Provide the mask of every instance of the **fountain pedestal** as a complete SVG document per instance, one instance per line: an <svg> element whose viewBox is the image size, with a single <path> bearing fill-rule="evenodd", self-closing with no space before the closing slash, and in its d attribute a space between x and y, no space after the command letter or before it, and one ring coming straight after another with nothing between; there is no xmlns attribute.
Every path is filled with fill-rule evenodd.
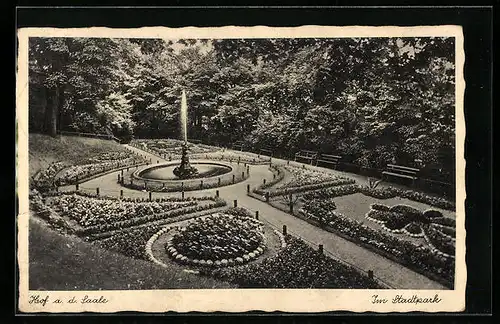
<svg viewBox="0 0 500 324"><path fill-rule="evenodd" d="M189 158L187 154L188 148L187 143L183 143L182 148L182 152L181 161L180 165L175 168L174 168L173 172L175 176L181 179L187 179L192 177L198 174L198 171L195 167L191 166L189 162Z"/></svg>

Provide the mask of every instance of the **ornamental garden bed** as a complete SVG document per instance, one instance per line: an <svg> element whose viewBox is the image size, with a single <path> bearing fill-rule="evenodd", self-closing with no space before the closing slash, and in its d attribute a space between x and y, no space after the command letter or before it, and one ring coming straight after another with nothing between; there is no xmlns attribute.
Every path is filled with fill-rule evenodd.
<svg viewBox="0 0 500 324"><path fill-rule="evenodd" d="M130 145L162 157L167 158L170 156L173 159L181 156L181 147L184 142L180 140L172 139L143 139L145 140L139 139L131 141ZM192 154L213 152L221 150L221 149L217 147L200 144L188 143L189 151Z"/></svg>
<svg viewBox="0 0 500 324"><path fill-rule="evenodd" d="M286 239L286 247L274 256L266 258L261 263L252 263L237 267L206 269L203 274L224 280L237 285L240 288L322 288L345 289L380 289L385 288L372 279L355 269L318 252L301 240L288 235Z"/></svg>
<svg viewBox="0 0 500 324"><path fill-rule="evenodd" d="M370 221L362 222L347 216L339 212L341 203L337 199L329 198L327 191L335 188L331 188L306 194L306 199L296 215L326 229L362 245L413 269L451 288L454 281L454 257L450 256L448 252L454 255L454 248L451 252L450 238L443 235L439 238L435 227L443 224L450 229L451 234L455 219L445 217L438 211L423 211L404 205L389 206L378 204L372 204L372 212L367 214ZM427 230L432 237L429 241L435 240L437 244L426 244L424 240L415 236L419 235L417 224L423 232L422 237ZM428 218L429 213L436 217ZM425 229L425 226L430 226L430 230ZM430 225L435 222L439 225ZM426 223L422 227L422 221ZM444 249L442 252L438 248Z"/></svg>
<svg viewBox="0 0 500 324"><path fill-rule="evenodd" d="M305 168L288 165L282 166L273 165L269 168L275 175L273 181L261 185L253 190L254 194L265 196L267 192L270 197L282 196L283 195L302 192L335 186L351 184L355 183L354 180L324 172Z"/></svg>
<svg viewBox="0 0 500 324"><path fill-rule="evenodd" d="M54 182L57 186L61 186L78 183L87 180L93 176L102 174L116 169L141 165L148 162L141 156L128 152L107 152L80 162L76 164L65 167L54 175Z"/></svg>
<svg viewBox="0 0 500 324"><path fill-rule="evenodd" d="M236 266L250 262L259 262L263 258L271 255L275 255L284 243L284 237L280 233L276 234L271 227L253 218L249 212L242 208L231 208L220 212L178 223L165 227L154 235L148 243L146 249L150 255L150 260L161 265L168 266L173 264L196 271L208 268Z"/></svg>
<svg viewBox="0 0 500 324"><path fill-rule="evenodd" d="M189 156L193 159L221 160L232 162L237 162L255 165L262 164L266 164L271 162L273 160L269 157L265 156L260 156L256 154L252 153L244 152L233 151L223 150L223 151L207 153L205 154L193 154Z"/></svg>
<svg viewBox="0 0 500 324"><path fill-rule="evenodd" d="M454 215L453 211L432 207L419 201L428 201L440 206L451 206L451 203L442 203L446 200L433 197L429 198L420 193L408 194L409 190L369 190L356 184L348 184L307 192L300 195L292 195L295 203L291 212L288 203L290 199L288 195L275 197L269 201L272 206L334 233L385 256L433 279L452 289L454 280L454 232ZM390 209L392 205L400 205L410 201L410 208L418 210L419 214L427 213L431 210L435 210L434 214L442 216L433 217L433 222L424 230L416 220L407 221L402 230L386 230L383 223L387 220L381 214L369 219L364 218L372 205L389 204L385 208ZM419 197L417 202L398 197L380 199L380 197L387 197L386 192L390 192L392 196L397 192L403 192L406 197ZM263 199L251 193L252 197Z"/></svg>
<svg viewBox="0 0 500 324"><path fill-rule="evenodd" d="M142 198L134 199L122 199L110 197L98 197L94 195L77 192L71 193L59 193L45 198L45 204L55 212L65 219L72 227L74 232L80 236L88 236L94 234L140 225L160 220L167 219L224 206L225 202L214 197L192 197L184 199L178 198L161 198L150 201Z"/></svg>

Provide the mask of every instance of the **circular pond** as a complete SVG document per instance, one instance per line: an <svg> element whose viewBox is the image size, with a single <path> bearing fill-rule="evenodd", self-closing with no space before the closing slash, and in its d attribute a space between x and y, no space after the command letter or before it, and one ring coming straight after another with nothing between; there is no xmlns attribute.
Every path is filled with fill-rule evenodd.
<svg viewBox="0 0 500 324"><path fill-rule="evenodd" d="M162 165L148 168L140 172L138 176L143 179L158 180L183 180L176 177L173 172L174 168L179 164L172 164L168 165ZM189 179L197 179L214 177L226 174L232 171L231 167L226 165L215 163L195 163L190 164L197 169L199 173Z"/></svg>

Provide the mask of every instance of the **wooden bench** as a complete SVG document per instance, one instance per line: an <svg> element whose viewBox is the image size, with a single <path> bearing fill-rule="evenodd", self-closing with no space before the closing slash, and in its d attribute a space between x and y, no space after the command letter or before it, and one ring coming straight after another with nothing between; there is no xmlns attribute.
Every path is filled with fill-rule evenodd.
<svg viewBox="0 0 500 324"><path fill-rule="evenodd" d="M259 149L259 154L258 152L259 157L261 155L266 155L272 157L272 153L273 153L272 149L269 147L263 147Z"/></svg>
<svg viewBox="0 0 500 324"><path fill-rule="evenodd" d="M236 150L243 151L244 143L243 141L236 141L233 145L233 150Z"/></svg>
<svg viewBox="0 0 500 324"><path fill-rule="evenodd" d="M295 159L293 160L297 161L298 158L304 159L309 161L311 165L312 165L315 160L317 159L318 153L319 152L304 150L298 151L300 152L295 153Z"/></svg>
<svg viewBox="0 0 500 324"><path fill-rule="evenodd" d="M411 179L413 184L418 177L417 174L419 173L420 169L409 167L398 165L391 164L387 164L387 170L383 172L382 173L382 177L387 176L391 176L409 179Z"/></svg>
<svg viewBox="0 0 500 324"><path fill-rule="evenodd" d="M316 165L317 167L319 163L330 165L332 165L335 170L336 168L338 163L341 159L341 156L326 154L320 154L316 161Z"/></svg>

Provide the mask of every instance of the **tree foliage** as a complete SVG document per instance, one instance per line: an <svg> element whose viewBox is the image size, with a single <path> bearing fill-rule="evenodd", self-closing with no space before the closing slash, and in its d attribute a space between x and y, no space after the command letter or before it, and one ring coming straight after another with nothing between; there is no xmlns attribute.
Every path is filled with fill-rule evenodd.
<svg viewBox="0 0 500 324"><path fill-rule="evenodd" d="M289 154L305 148L346 156L354 163L369 167L381 167L390 162L412 164L416 158L443 171L453 172L455 140L454 133L455 87L454 42L452 38L404 38L272 39L167 40L155 39L47 38L30 38L30 128L54 134L58 129L97 132L126 136L160 138L165 137L180 138L179 111L181 90L186 90L189 108L189 137L209 139L229 145L235 141L244 141L251 147L273 146L277 153Z"/></svg>

